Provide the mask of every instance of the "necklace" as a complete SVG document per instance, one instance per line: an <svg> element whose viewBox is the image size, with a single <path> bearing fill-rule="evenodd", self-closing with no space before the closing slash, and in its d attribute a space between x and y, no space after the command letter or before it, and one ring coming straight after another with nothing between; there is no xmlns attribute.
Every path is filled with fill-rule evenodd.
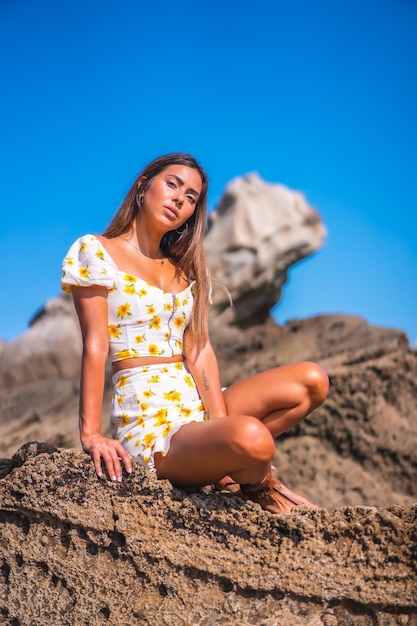
<svg viewBox="0 0 417 626"><path fill-rule="evenodd" d="M137 246L133 244L130 240L124 239L125 241L144 256L149 259L157 263L162 267L164 264L166 259L164 258L155 258L150 256L146 254Z"/></svg>

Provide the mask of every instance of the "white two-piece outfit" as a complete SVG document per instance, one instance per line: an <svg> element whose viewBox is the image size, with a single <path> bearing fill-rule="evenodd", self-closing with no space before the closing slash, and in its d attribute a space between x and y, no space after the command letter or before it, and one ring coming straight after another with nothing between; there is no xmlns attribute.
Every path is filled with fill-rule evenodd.
<svg viewBox="0 0 417 626"><path fill-rule="evenodd" d="M160 452L164 455L168 452L172 436L185 424L207 419L195 382L184 362L164 362L163 358L182 354L184 331L190 319L193 305L193 282L179 293L168 293L134 275L121 271L95 235L84 235L74 242L63 261L61 287L66 292L70 292L73 286L84 286L99 285L107 288L108 312L109 351L112 362L137 357L161 356L161 363L120 370L112 378L114 388L110 421L111 435L121 443L123 447L143 465L154 471L154 454Z"/></svg>

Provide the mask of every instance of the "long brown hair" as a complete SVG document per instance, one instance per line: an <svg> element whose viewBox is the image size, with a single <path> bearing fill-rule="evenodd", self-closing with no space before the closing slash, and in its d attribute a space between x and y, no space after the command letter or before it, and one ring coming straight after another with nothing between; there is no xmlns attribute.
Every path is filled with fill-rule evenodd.
<svg viewBox="0 0 417 626"><path fill-rule="evenodd" d="M149 187L154 177L171 165L185 165L198 171L202 181L202 189L193 214L181 227L179 231L175 230L167 232L163 237L160 244L161 249L165 255L173 260L181 272L190 280L195 280L193 311L189 326L189 346L203 347L208 337L207 325L209 301L210 279L203 244L203 240L207 223L207 205L208 177L205 171L191 155L184 153L171 153L157 158L147 165L137 177L119 209L103 234L109 238L115 238L130 231L140 211L140 198Z"/></svg>

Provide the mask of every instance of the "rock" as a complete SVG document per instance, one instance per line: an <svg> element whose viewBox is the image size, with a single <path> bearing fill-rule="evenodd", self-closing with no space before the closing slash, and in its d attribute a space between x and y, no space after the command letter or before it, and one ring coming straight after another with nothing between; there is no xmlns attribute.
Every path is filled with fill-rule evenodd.
<svg viewBox="0 0 417 626"><path fill-rule="evenodd" d="M167 481L159 481L135 464L134 472L120 486L96 478L89 456L73 450L54 449L33 443L18 451L13 467L0 481L0 622L8 625L77 626L150 624L187 625L318 625L413 624L417 618L415 565L417 534L417 507L344 507L334 511L299 509L289 515L274 516L236 497L175 488Z"/></svg>
<svg viewBox="0 0 417 626"><path fill-rule="evenodd" d="M78 412L79 381L82 346L80 331L71 296L66 294L48 301L32 319L29 329L13 342L0 344L0 456L10 454L23 443L22 437L27 441L48 438L49 442L57 446L78 446L78 426L74 417ZM108 386L105 392L110 393L110 371L108 371Z"/></svg>
<svg viewBox="0 0 417 626"><path fill-rule="evenodd" d="M77 375L79 371L79 363L81 351L81 340L78 322L75 315L71 296L62 295L48 301L44 307L34 317L31 321L29 329L17 339L10 343L4 342L0 343L0 387L9 391L20 385L36 381Z"/></svg>
<svg viewBox="0 0 417 626"><path fill-rule="evenodd" d="M282 287L286 281L288 269L297 262L316 251L321 245L326 232L317 212L308 205L303 195L278 184L267 184L256 174L249 174L241 178L234 179L227 185L225 193L216 210L210 214L208 234L205 239L205 249L212 276L221 281L230 292L234 306L230 309L228 295L214 284L212 314L216 317L222 313L222 318L218 323L232 323L244 327L265 322L272 307L279 301Z"/></svg>

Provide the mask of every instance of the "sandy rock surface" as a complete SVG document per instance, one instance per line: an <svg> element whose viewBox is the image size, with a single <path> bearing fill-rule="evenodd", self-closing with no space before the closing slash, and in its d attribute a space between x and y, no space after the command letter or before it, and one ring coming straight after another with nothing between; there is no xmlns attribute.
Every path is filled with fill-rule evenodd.
<svg viewBox="0 0 417 626"><path fill-rule="evenodd" d="M158 481L138 467L120 486L96 478L88 455L71 450L55 449L45 444L28 444L0 468L0 560L0 623L15 625L151 625L305 625L417 624L417 581L416 577L417 507L344 507L335 511L299 509L291 515L274 516L235 497L174 488L168 481Z"/></svg>

